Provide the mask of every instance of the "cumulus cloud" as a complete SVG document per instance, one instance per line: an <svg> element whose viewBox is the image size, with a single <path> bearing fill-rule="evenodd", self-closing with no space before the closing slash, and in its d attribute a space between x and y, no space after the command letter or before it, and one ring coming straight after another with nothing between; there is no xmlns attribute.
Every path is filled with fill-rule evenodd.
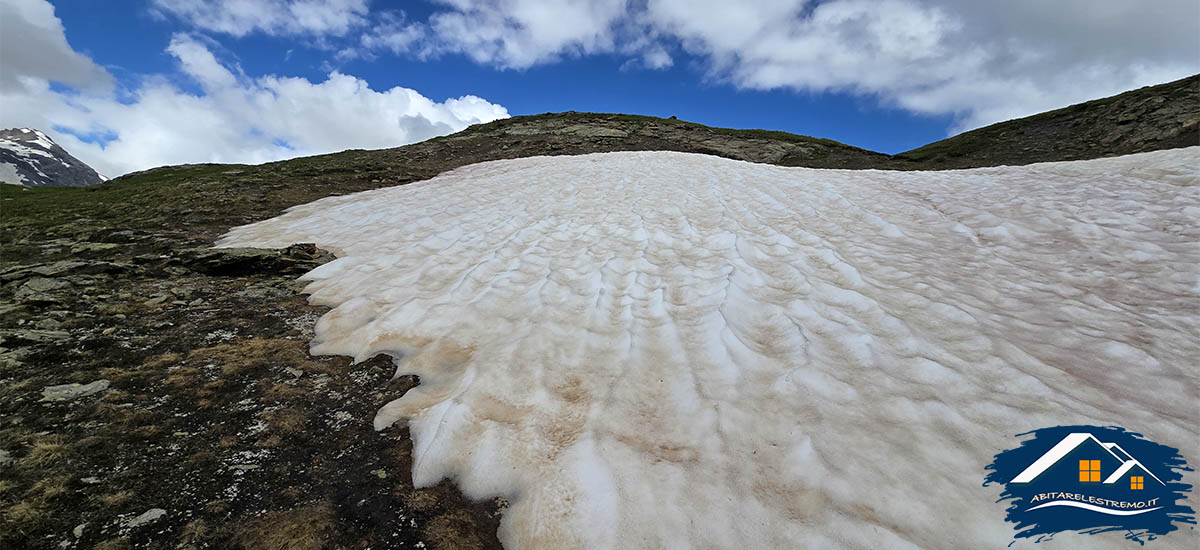
<svg viewBox="0 0 1200 550"><path fill-rule="evenodd" d="M700 59L710 78L748 89L846 92L876 97L885 104L924 114L956 114L961 129L1019 116L1200 72L1200 5L1192 0L1161 0L1149 4L1116 0L1014 0L1007 2L963 2L955 0L761 0L738 2L719 0L577 0L565 3L530 0L449 0L428 20L425 50L462 53L477 62L507 69L521 69L575 55L615 53L630 57L630 66L661 68L672 66L671 50L680 49Z"/></svg>
<svg viewBox="0 0 1200 550"><path fill-rule="evenodd" d="M678 0L654 0L647 5L651 20L670 29L688 51L709 58L714 74L745 87L757 89L788 88L807 91L845 90L878 96L886 103L925 114L960 114L960 127L972 127L1185 76L1200 69L1195 36L1200 32L1200 10L1192 2L1167 0L1150 9L1134 3L1107 1L1049 3L1029 0L980 5L948 1L883 0L836 0L815 4L808 2L766 2L733 8L719 2L704 6ZM1172 37L1141 38L1165 31ZM1166 27L1157 33L1150 29L1158 24Z"/></svg>
<svg viewBox="0 0 1200 550"><path fill-rule="evenodd" d="M0 90L0 126L32 126L48 132L67 150L108 177L160 165L201 162L255 163L353 148L377 148L397 146L460 130L468 125L509 116L504 107L470 95L437 103L412 89L398 87L376 92L361 78L332 71L323 82L273 75L251 78L221 62L201 39L185 34L175 34L165 50L177 60L180 73L197 84L203 93L186 93L164 76L148 76L131 89L87 88L65 91L51 87L51 82L85 83L82 75L104 72L65 45L61 24L51 11L36 11L5 13L4 28L30 26L53 31L49 41L63 45L58 57L79 61L73 73L17 69L31 64L23 60L10 65L5 57L5 75L13 81ZM5 56L44 55L6 47ZM44 19L30 20L27 12Z"/></svg>
<svg viewBox="0 0 1200 550"><path fill-rule="evenodd" d="M505 70L519 70L587 55L603 54L625 57L623 68L654 70L672 67L682 52L691 55L708 79L747 89L850 93L872 97L885 105L928 115L955 114L960 130L1200 73L1200 3L1190 0L1131 2L1124 0L1013 0L1002 2L963 2L959 0L511 0L437 0L433 14L423 21L406 20L403 13L380 8L373 11L363 0L156 0L160 9L202 29L240 36L252 32L316 35L318 45L337 48L336 59L369 58L385 53L428 59L443 55L462 55L479 64ZM321 13L323 17L298 17L298 13Z"/></svg>
<svg viewBox="0 0 1200 550"><path fill-rule="evenodd" d="M612 51L615 45L614 26L626 12L626 0L570 0L551 2L536 0L450 0L446 3L452 10L434 14L428 22L441 48L466 55L477 62L493 64L506 68L523 68L557 59L564 55L577 55Z"/></svg>
<svg viewBox="0 0 1200 550"><path fill-rule="evenodd" d="M0 91L19 88L22 79L31 78L48 79L80 87L108 86L111 82L107 73L85 56L74 51L67 42L61 22L54 14L54 7L43 0L6 0L0 3L0 85Z"/></svg>

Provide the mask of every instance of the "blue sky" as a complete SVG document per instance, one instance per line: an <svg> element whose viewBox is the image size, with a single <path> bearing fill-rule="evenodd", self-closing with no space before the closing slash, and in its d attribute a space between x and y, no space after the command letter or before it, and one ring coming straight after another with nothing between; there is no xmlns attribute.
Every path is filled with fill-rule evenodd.
<svg viewBox="0 0 1200 550"><path fill-rule="evenodd" d="M9 41L34 32L45 47L4 48L3 126L39 126L82 159L110 175L160 164L184 162L255 162L348 148L397 146L501 116L572 110L672 116L715 126L775 129L833 139L884 153L904 151L969 128L1200 72L1200 8L1194 1L1163 0L1147 8L1116 0L1013 1L1002 8L943 0L768 0L738 3L673 0L573 0L551 3L534 0L451 0L444 2L387 2L355 0L0 0Z"/></svg>
<svg viewBox="0 0 1200 550"><path fill-rule="evenodd" d="M278 74L320 80L333 68L365 79L374 89L408 86L435 100L473 94L505 106L511 115L566 111L617 112L679 118L721 127L774 129L833 139L880 152L901 152L947 136L954 122L951 115L914 114L900 109L881 107L877 99L844 93L744 89L706 77L702 65L683 52L670 68L660 70L626 67L627 58L610 54L587 56L521 70L504 70L478 64L461 55L447 55L431 61L398 56L338 61L333 53L291 38L256 35L237 37L217 35L225 57L236 61L249 75ZM106 1L104 10L96 10L97 0L53 1L71 44L119 77L150 73L170 74L177 62L162 50L175 32L191 30L175 19L153 16L143 0ZM403 3L409 18L426 19L436 6L429 2Z"/></svg>

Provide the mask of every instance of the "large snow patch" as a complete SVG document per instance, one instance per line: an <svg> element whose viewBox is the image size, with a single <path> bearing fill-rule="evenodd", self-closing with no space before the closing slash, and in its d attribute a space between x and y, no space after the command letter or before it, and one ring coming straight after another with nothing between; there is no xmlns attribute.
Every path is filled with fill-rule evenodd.
<svg viewBox="0 0 1200 550"><path fill-rule="evenodd" d="M312 241L340 257L306 275L312 302L335 307L318 322L312 352L367 358L383 352L396 357L399 372L419 374L422 385L378 412L377 429L406 419L414 437L414 482L421 487L451 476L469 496L511 498L499 535L508 548L657 548L1003 547L1012 538L995 486L981 487L985 466L1022 431L1062 424L1120 425L1191 453L1198 439L1197 370L1200 147L1099 160L944 172L837 171L774 167L694 154L639 152L506 160L467 166L421 183L330 198L293 208L281 217L232 230L218 245L272 247ZM1044 547L1129 545L1119 534L1061 536ZM1185 529L1155 544L1195 545L1196 531Z"/></svg>

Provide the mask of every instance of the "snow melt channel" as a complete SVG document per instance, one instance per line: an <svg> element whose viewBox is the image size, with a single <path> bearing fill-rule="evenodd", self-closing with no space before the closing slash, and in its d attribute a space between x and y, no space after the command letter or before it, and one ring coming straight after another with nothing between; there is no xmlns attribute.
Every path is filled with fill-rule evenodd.
<svg viewBox="0 0 1200 550"><path fill-rule="evenodd" d="M451 476L470 497L509 496L499 536L508 548L797 548L1002 547L1012 539L995 486L980 487L992 455L1015 444L1016 433L1059 424L1121 425L1182 449L1197 442L1197 277L1200 205L1200 147L1099 160L942 172L837 171L774 167L693 154L640 152L504 160L468 166L420 183L330 198L293 208L280 217L232 230L218 245L272 247L312 241L340 258L305 275L312 302L335 307L317 323L313 354L346 354L362 360L383 352L397 358L398 372L420 375L421 385L377 413L377 429L406 419L414 436L414 482L421 487ZM1122 536L1058 536L1045 547L1128 545ZM1194 546L1197 532L1184 529L1160 542Z"/></svg>

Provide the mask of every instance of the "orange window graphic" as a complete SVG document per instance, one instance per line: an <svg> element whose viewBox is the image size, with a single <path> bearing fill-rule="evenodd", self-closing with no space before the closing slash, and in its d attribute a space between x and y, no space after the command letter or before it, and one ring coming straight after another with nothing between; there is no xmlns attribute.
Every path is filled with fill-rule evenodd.
<svg viewBox="0 0 1200 550"><path fill-rule="evenodd" d="M1144 488L1144 482L1143 484L1144 476L1131 476L1131 489L1136 490L1140 490Z"/></svg>
<svg viewBox="0 0 1200 550"><path fill-rule="evenodd" d="M1101 482L1100 464L1100 460L1079 460L1079 482Z"/></svg>

